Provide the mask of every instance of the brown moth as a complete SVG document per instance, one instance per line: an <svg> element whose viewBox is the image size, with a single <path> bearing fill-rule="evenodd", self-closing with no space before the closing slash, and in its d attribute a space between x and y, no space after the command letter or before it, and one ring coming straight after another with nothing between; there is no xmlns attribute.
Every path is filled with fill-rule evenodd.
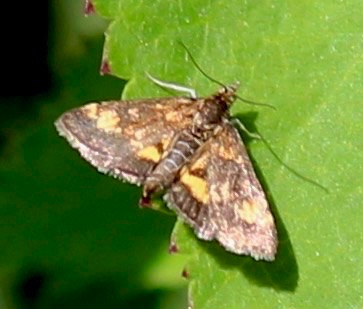
<svg viewBox="0 0 363 309"><path fill-rule="evenodd" d="M55 123L58 132L67 139L70 144L80 152L81 156L102 172L144 187L141 205L148 205L153 194L162 192L168 207L175 211L195 232L198 238L205 240L216 240L227 250L236 254L250 255L257 260L274 260L277 248L277 234L273 217L270 211L265 194L257 178L247 152L236 128L231 124L229 110L236 98L237 84L223 87L211 96L199 98L189 89L159 81L151 77L153 81L162 86L190 92L191 97L177 97L150 99L114 101L98 103L92 103L65 113Z"/></svg>

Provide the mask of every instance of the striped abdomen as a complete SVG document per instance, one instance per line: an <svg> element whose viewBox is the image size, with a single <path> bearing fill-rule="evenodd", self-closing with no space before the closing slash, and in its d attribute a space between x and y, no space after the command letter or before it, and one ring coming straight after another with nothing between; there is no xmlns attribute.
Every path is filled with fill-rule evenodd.
<svg viewBox="0 0 363 309"><path fill-rule="evenodd" d="M154 192L168 188L171 185L180 169L189 161L196 151L205 141L205 136L197 136L193 134L191 129L187 129L182 131L175 141L166 155L158 164L152 172L146 179L144 185L144 197L150 196Z"/></svg>

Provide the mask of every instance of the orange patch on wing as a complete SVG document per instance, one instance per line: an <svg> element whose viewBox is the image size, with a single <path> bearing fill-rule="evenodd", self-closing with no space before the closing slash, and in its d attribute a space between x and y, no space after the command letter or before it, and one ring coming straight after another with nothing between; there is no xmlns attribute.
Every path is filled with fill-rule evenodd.
<svg viewBox="0 0 363 309"><path fill-rule="evenodd" d="M197 176L190 174L188 170L184 169L183 169L181 173L180 181L186 186L187 186L193 197L205 205L207 205L209 200L209 193L208 186L207 182L203 179Z"/></svg>
<svg viewBox="0 0 363 309"><path fill-rule="evenodd" d="M168 146L170 145L171 139L172 138L163 138L161 141L161 147L163 151L167 150Z"/></svg>
<svg viewBox="0 0 363 309"><path fill-rule="evenodd" d="M236 154L233 150L234 150L233 147L228 147L220 146L219 151L219 156L224 159L227 160L236 160L238 156Z"/></svg>
<svg viewBox="0 0 363 309"><path fill-rule="evenodd" d="M113 110L100 110L97 118L97 122L96 125L98 129L101 129L107 132L121 133L121 128L119 127L120 119L120 118L117 113Z"/></svg>
<svg viewBox="0 0 363 309"><path fill-rule="evenodd" d="M181 116L180 112L176 111L170 111L165 114L165 119L168 121L173 122L177 122L181 121Z"/></svg>
<svg viewBox="0 0 363 309"><path fill-rule="evenodd" d="M97 119L98 117L99 104L97 103L91 103L87 105L86 105L81 108L82 110L88 118L93 119Z"/></svg>
<svg viewBox="0 0 363 309"><path fill-rule="evenodd" d="M137 156L140 158L148 160L156 163L160 161L161 155L160 151L159 150L156 146L150 146L146 147L137 152Z"/></svg>
<svg viewBox="0 0 363 309"><path fill-rule="evenodd" d="M260 215L262 210L259 204L249 200L245 200L238 206L238 211L240 218L250 224L256 223Z"/></svg>
<svg viewBox="0 0 363 309"><path fill-rule="evenodd" d="M206 168L207 162L209 158L210 155L209 152L204 152L193 162L190 168L191 171L200 170L204 170Z"/></svg>
<svg viewBox="0 0 363 309"><path fill-rule="evenodd" d="M128 113L134 121L138 119L139 119L139 108L130 108L128 111Z"/></svg>

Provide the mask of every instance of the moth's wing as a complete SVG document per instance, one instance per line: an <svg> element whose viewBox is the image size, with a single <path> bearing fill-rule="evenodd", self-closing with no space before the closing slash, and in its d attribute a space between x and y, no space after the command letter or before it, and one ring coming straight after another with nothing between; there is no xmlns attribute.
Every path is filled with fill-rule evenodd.
<svg viewBox="0 0 363 309"><path fill-rule="evenodd" d="M197 101L184 98L165 98L163 99L154 99L127 101L113 101L98 103L91 103L82 107L71 110L62 115L55 123L60 135L65 137L72 146L78 150L83 157L100 171L128 181L132 183L142 184L145 178L159 160L175 134L191 124Z"/></svg>
<svg viewBox="0 0 363 309"><path fill-rule="evenodd" d="M266 197L254 171L246 150L236 129L231 124L224 124L221 132L207 143L202 152L181 172L179 181L175 183L168 193L167 198L171 207L177 211L184 220L192 226L199 238L208 240L215 239L227 250L237 254L250 255L256 259L273 260L275 256L277 247L277 235L274 220L269 208Z"/></svg>

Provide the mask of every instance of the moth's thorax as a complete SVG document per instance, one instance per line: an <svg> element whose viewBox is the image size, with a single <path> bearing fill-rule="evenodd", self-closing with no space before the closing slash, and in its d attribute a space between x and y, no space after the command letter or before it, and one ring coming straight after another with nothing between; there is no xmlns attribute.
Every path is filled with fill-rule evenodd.
<svg viewBox="0 0 363 309"><path fill-rule="evenodd" d="M213 129L214 127L222 122L223 118L227 117L230 106L232 105L236 98L235 93L237 89L237 85L230 85L222 88L215 94L200 101L197 114L195 116L193 121L193 125L195 132L200 131L204 131Z"/></svg>

